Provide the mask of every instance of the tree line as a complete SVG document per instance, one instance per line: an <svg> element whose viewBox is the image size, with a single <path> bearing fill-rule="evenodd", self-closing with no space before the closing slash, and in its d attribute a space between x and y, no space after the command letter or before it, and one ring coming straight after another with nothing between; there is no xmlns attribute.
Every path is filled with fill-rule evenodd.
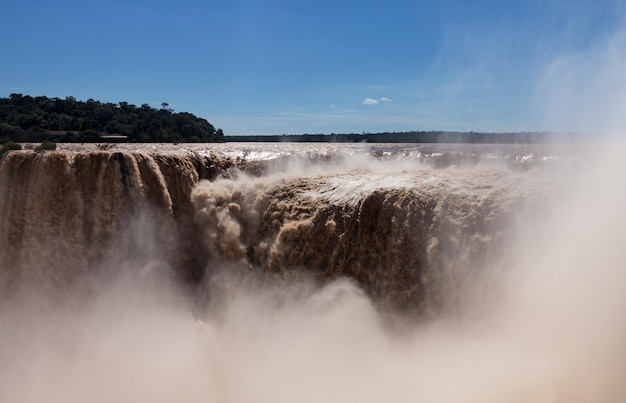
<svg viewBox="0 0 626 403"><path fill-rule="evenodd" d="M217 129L206 120L186 112L174 112L165 101L159 110L146 104L138 106L126 102L105 103L91 99L80 101L71 96L63 99L17 94L12 94L6 98L0 98L0 138L17 142L39 142L45 140L53 140L63 142L77 142L102 141L107 138L133 142L224 142L224 135L221 129Z"/></svg>
<svg viewBox="0 0 626 403"><path fill-rule="evenodd" d="M356 133L306 134L260 135L246 135L226 136L224 141L231 142L301 142L348 143L455 143L478 144L527 144L556 142L573 139L581 135L576 133L522 132L461 132L439 131L409 131L405 132Z"/></svg>

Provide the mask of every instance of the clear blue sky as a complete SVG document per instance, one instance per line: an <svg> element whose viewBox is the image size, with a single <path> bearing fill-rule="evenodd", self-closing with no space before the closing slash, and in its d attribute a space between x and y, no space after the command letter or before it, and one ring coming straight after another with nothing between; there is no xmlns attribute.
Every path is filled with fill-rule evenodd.
<svg viewBox="0 0 626 403"><path fill-rule="evenodd" d="M624 102L626 61L624 31L625 1L539 0L502 1L294 0L106 0L2 0L0 7L0 97L15 93L117 102L122 101L159 107L164 101L177 111L187 111L205 118L228 134L258 134L449 130L501 131L515 130L592 129L616 116L593 107Z"/></svg>

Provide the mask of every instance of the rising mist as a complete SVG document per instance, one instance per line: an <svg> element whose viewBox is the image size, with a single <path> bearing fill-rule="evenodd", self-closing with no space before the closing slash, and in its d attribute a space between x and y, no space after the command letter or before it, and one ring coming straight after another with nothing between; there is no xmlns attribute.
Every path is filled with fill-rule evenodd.
<svg viewBox="0 0 626 403"><path fill-rule="evenodd" d="M624 240L626 189L618 178L624 170L625 148L616 146L575 168L567 158L536 158L536 163L523 169L509 163L526 159L508 156L498 163L486 152L481 159L435 166L428 161L382 160L358 153L353 157L342 157L335 163L289 164L288 175L280 164L260 176L236 168L195 186L194 224L204 245L221 228L220 240L237 241L236 254L209 244L205 275L192 287L188 276L176 275L176 259L165 258L162 228L174 228L176 200L168 189L168 176L153 182L161 185L129 187L139 206L145 195L164 201L165 213L144 214L119 228L115 236L131 240L135 253L110 241L97 275L76 282L76 271L62 277L32 272L18 281L20 290L5 294L0 309L1 400L15 402L55 401L74 402L146 401L161 402L393 401L476 402L620 401L626 394L620 374L625 370L625 322ZM331 276L306 274L306 266L282 272L279 264L291 264L284 254L273 265L256 259L240 236L245 229L249 234L278 206L293 213L271 219L279 232L302 221L301 235L316 225L315 216L327 204L334 206L337 221L341 212L358 215L358 208L371 194L399 192L413 200L425 197L447 203L459 198L457 213L442 233L454 249L445 253L445 266L430 264L430 270L444 270L454 262L453 281L438 289L438 301L452 301L408 313L380 303L386 294L368 289L366 280L351 275L349 265ZM240 229L231 230L204 217L208 208L215 207L215 193L208 195L209 188L227 195L224 212ZM493 234L477 232L479 228L462 224L500 210ZM293 186L300 191L286 194L272 210L256 198L274 197L277 187L284 191ZM408 232L389 231L388 236L400 235L395 253L401 261ZM50 292L39 282L24 284L40 275L64 292ZM499 248L476 260L470 257L486 248L494 239ZM46 255L38 251L38 270L45 270ZM311 237L299 253L317 249ZM398 212L383 203L380 208L398 219ZM313 202L313 208L297 210L305 199ZM281 242L266 247L280 253ZM266 243L283 239L278 235L267 238ZM577 173L575 181L562 172ZM49 263L57 270L63 270L54 260ZM436 190L421 192L419 186ZM85 286L89 293L75 292ZM242 203L233 207L234 197Z"/></svg>

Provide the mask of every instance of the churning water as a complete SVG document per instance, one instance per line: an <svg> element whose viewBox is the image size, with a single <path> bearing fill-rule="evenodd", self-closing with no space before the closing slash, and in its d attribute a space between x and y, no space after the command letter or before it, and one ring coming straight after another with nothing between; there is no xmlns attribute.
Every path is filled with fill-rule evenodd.
<svg viewBox="0 0 626 403"><path fill-rule="evenodd" d="M626 397L626 247L626 184L620 176L626 171L626 147L584 147L432 145L227 144L188 146L159 145L61 146L55 153L9 152L0 162L0 402L320 402L622 402Z"/></svg>

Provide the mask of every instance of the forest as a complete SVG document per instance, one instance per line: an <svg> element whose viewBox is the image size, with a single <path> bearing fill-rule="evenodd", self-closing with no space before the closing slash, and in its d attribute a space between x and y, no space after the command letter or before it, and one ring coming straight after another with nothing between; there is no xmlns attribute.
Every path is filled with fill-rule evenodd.
<svg viewBox="0 0 626 403"><path fill-rule="evenodd" d="M40 142L46 140L60 142L93 142L112 141L177 143L184 142L224 142L224 132L216 128L206 120L186 112L174 112L166 102L162 103L160 109L154 108L147 104L137 106L127 102L105 103L91 99L80 101L73 97L55 98L17 94L12 94L6 98L0 98L0 139L16 142Z"/></svg>

